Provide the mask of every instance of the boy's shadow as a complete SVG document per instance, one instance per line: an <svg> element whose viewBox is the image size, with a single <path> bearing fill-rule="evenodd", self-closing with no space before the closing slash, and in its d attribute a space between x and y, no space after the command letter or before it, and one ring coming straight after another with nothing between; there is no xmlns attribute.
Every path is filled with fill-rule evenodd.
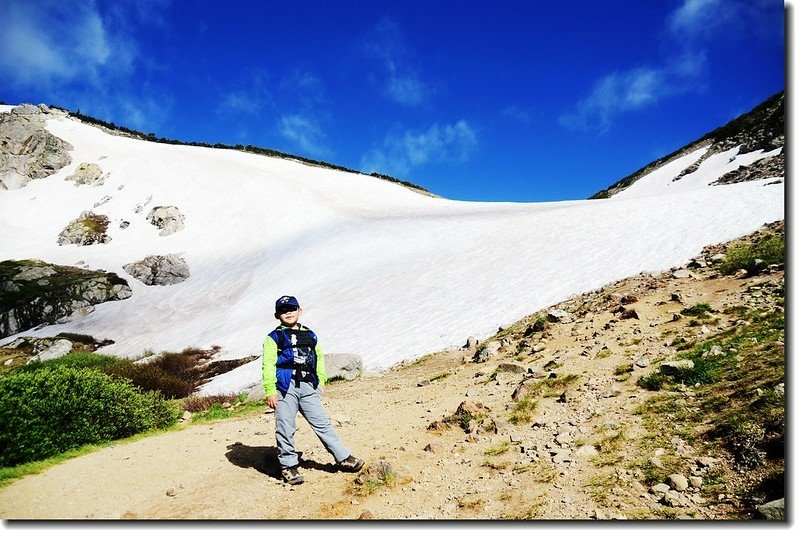
<svg viewBox="0 0 800 535"><path fill-rule="evenodd" d="M272 446L250 446L237 442L227 446L226 458L234 465L244 468L254 468L259 472L275 479L282 480L281 475L281 468L277 456L278 452L276 447ZM338 471L335 465L331 463L323 464L313 460L307 459L303 459L302 452L298 452L298 456L300 460L300 466L307 469L311 469L334 473Z"/></svg>

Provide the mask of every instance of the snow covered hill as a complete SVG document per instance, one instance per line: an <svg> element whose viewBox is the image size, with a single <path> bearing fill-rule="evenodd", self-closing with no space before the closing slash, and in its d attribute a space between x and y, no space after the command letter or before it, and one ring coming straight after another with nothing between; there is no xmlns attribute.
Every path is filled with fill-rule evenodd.
<svg viewBox="0 0 800 535"><path fill-rule="evenodd" d="M48 326L0 340L0 345L22 335L47 336L66 331L115 340L101 352L133 357L147 352L220 345L222 359L260 354L263 337L274 325L274 301L283 294L296 295L305 310L304 322L316 331L326 352L360 354L368 370L378 371L429 352L464 343L468 336L487 337L503 325L576 294L642 271L658 271L686 262L706 245L733 239L784 217L784 186L779 176L723 186L708 185L731 169L769 156L761 151L738 155L738 148L703 159L697 169L674 183L672 179L703 157L703 148L664 164L612 198L541 203L480 203L455 201L423 195L403 186L371 177L231 150L161 144L111 134L72 118L47 114L46 129L72 146L72 162L56 173L17 189L0 191L0 260L36 258L52 263L112 271L128 280L134 296L97 306L93 313L64 325ZM177 254L189 264L190 278L169 286L148 286L127 275L122 266L153 254ZM60 231L86 210L109 217L109 242L82 246L57 244ZM234 390L260 381L260 361L255 361L206 386L206 392ZM145 217L153 206L176 206L184 217L184 228L164 237ZM66 179L83 163L96 163L105 175L102 185L79 185Z"/></svg>

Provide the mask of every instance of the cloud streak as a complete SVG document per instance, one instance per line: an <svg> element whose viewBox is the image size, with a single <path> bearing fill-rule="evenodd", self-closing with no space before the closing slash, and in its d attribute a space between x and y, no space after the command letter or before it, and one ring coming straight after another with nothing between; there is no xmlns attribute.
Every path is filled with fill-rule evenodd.
<svg viewBox="0 0 800 535"><path fill-rule="evenodd" d="M291 114L282 116L279 121L278 128L281 135L295 147L308 154L317 157L327 157L331 155L331 151L327 145L327 137L322 129L313 118L299 114Z"/></svg>
<svg viewBox="0 0 800 535"><path fill-rule="evenodd" d="M100 16L91 3L80 3L70 6L58 1L40 2L36 3L13 0L4 3L0 11L0 72L7 81L22 87L44 83L52 87L88 77L95 84L103 72L110 70L129 71L131 58L128 48L112 42Z"/></svg>
<svg viewBox="0 0 800 535"><path fill-rule="evenodd" d="M384 18L375 27L365 40L363 46L363 51L367 57L378 60L384 69L383 82L383 95L395 103L411 107L417 106L425 102L430 93L430 88L419 76L417 72L409 65L412 53L407 44L399 26L392 20Z"/></svg>
<svg viewBox="0 0 800 535"><path fill-rule="evenodd" d="M745 2L734 0L685 0L667 17L665 28L673 43L674 53L659 64L638 66L627 70L611 72L596 80L590 91L567 112L561 115L559 122L567 128L605 133L612 128L614 122L621 114L645 109L673 96L703 89L707 80L708 64L706 46L721 32L735 32L736 27L746 20L748 24L760 25L769 23L763 14L772 12L765 0L756 0Z"/></svg>
<svg viewBox="0 0 800 535"><path fill-rule="evenodd" d="M464 119L452 124L441 125L435 123L425 131L419 132L408 130L402 133L390 133L385 139L381 147L373 149L363 156L360 167L365 173L376 172L405 175L413 168L433 163L442 163L457 164L467 162L478 145L476 133Z"/></svg>
<svg viewBox="0 0 800 535"><path fill-rule="evenodd" d="M10 88L39 94L53 103L80 109L86 113L121 122L131 127L152 129L165 120L172 97L161 90L153 90L143 73L137 70L142 60L139 46L132 36L136 28L164 24L162 13L169 0L153 0L138 2L99 3L92 0L6 0L0 3L0 80ZM160 95L157 99L145 96L149 90Z"/></svg>

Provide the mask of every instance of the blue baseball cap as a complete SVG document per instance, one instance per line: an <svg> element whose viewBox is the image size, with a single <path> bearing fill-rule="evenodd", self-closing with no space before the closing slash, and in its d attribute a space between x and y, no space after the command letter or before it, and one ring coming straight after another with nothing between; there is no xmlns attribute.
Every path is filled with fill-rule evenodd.
<svg viewBox="0 0 800 535"><path fill-rule="evenodd" d="M276 313L281 312L287 310L295 309L299 308L299 304L297 300L294 296L282 296L276 301L275 305L275 309Z"/></svg>

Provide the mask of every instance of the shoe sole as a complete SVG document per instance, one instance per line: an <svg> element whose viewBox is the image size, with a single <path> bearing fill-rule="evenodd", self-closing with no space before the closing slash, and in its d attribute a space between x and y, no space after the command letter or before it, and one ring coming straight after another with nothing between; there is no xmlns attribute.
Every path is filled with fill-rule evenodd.
<svg viewBox="0 0 800 535"><path fill-rule="evenodd" d="M353 466L341 465L339 466L340 470L348 472L359 472L364 465L363 461L358 464Z"/></svg>

